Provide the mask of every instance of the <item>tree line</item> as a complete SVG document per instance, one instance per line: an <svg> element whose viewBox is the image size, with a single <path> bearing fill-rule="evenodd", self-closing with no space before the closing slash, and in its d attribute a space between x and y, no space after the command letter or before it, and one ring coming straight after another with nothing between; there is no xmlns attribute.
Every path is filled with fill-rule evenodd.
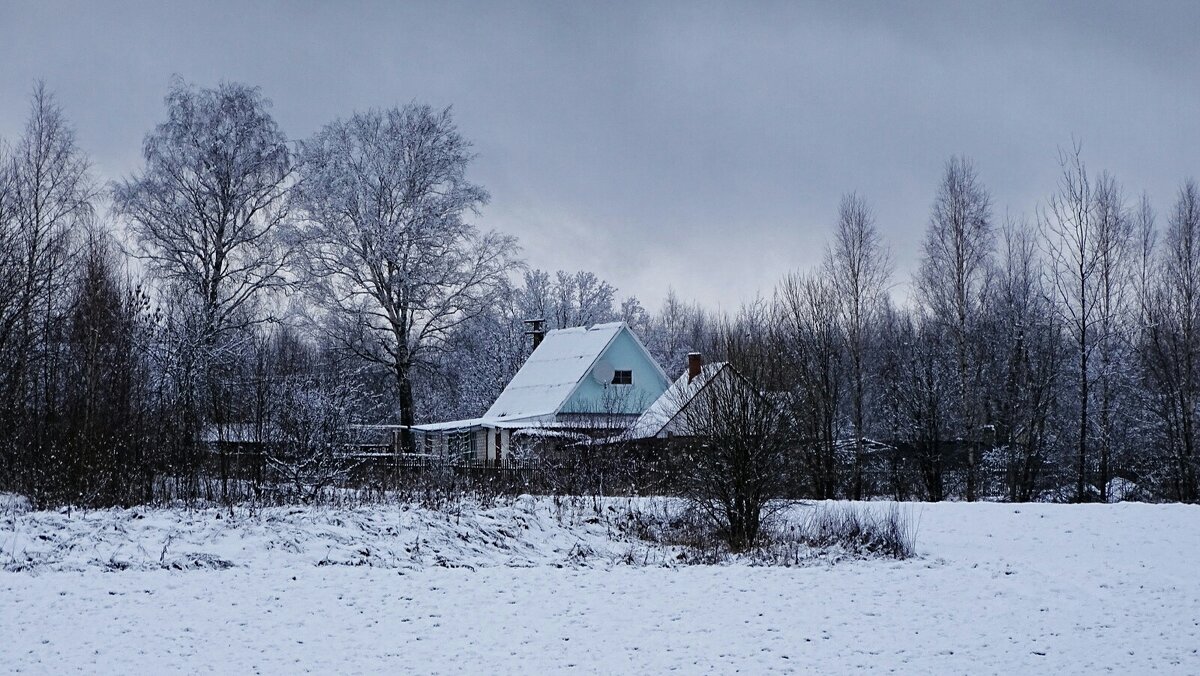
<svg viewBox="0 0 1200 676"><path fill-rule="evenodd" d="M1112 174L1089 171L1077 143L1060 154L1061 179L1032 219L994 220L991 197L970 159L950 158L935 193L909 302L900 306L891 293L892 265L867 202L857 194L845 195L821 269L785 277L770 300L736 318L739 334L758 336L764 345L742 362L760 391L779 392L793 446L801 451L800 480L807 494L829 498L885 495L901 499L1109 500L1122 499L1196 501L1196 328L1200 274L1196 249L1200 223L1195 182L1184 181L1161 229L1147 197L1129 198Z"/></svg>
<svg viewBox="0 0 1200 676"><path fill-rule="evenodd" d="M592 273L527 268L514 237L476 226L490 195L466 176L474 154L449 111L415 103L334 120L305 140L293 141L279 128L260 89L232 82L205 89L175 79L168 90L163 120L145 135L140 168L124 179L100 183L62 108L43 84L34 88L24 133L0 143L0 489L22 492L41 504L128 504L155 500L236 499L244 478L211 443L213 434L275 439L280 452L254 468L256 491L281 481L299 482L359 425L474 417L485 411L530 352L523 320L543 317L551 328L624 320L673 377L693 350L731 361L787 414L770 427L787 436L770 471L796 496L925 499L1197 500L1196 422L1200 307L1200 196L1189 179L1161 220L1145 196L1130 196L1113 175L1088 169L1078 143L1060 153L1061 177L1030 217L997 219L989 192L969 158L952 157L935 187L919 265L906 298L866 196L844 195L821 266L785 276L770 295L724 315L670 292L655 313Z"/></svg>

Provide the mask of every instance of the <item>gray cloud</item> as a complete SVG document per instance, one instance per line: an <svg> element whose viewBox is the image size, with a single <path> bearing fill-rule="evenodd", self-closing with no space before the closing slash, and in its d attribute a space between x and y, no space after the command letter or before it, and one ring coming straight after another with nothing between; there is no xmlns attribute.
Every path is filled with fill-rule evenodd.
<svg viewBox="0 0 1200 676"><path fill-rule="evenodd" d="M856 189L872 203L897 260L901 284L917 262L918 245L941 166L952 153L971 155L995 197L997 216L1027 214L1055 187L1057 147L1080 137L1090 166L1113 171L1132 194L1146 190L1164 211L1181 179L1198 172L1200 94L1200 3L1059 3L1021 8L1009 3L838 4L834 7L783 4L635 3L452 4L209 2L160 6L141 3L8 3L0 12L0 136L17 135L33 79L45 78L66 108L103 177L113 179L138 167L141 138L162 116L162 97L173 72L202 85L225 79L257 83L274 102L277 119L293 138L303 138L334 117L414 100L455 107L457 120L480 152L473 174L495 197L479 223L520 235L533 266L592 269L655 307L669 286L709 304L729 306L770 288L783 272L817 262L841 194Z"/></svg>

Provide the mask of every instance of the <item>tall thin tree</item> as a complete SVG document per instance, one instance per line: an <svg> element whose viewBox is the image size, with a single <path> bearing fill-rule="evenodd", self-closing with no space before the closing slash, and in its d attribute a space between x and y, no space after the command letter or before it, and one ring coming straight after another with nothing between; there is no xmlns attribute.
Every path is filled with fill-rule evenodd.
<svg viewBox="0 0 1200 676"><path fill-rule="evenodd" d="M972 162L956 155L947 162L932 209L923 249L923 256L916 280L917 297L931 320L938 324L947 332L952 344L957 390L953 432L967 450L966 499L973 500L977 498L978 429L981 424L982 409L978 391L979 369L975 331L986 287L985 281L994 247L994 236L991 218L991 199Z"/></svg>
<svg viewBox="0 0 1200 676"><path fill-rule="evenodd" d="M1144 359L1153 394L1153 410L1160 422L1165 452L1164 463L1169 486L1167 493L1177 500L1194 501L1199 497L1197 479L1200 469L1196 451L1200 394L1200 188L1190 179L1182 187L1169 217L1161 255L1160 276L1151 300Z"/></svg>
<svg viewBox="0 0 1200 676"><path fill-rule="evenodd" d="M867 379L870 358L871 326L883 299L891 272L890 254L883 245L875 223L874 214L864 198L854 192L842 197L833 243L827 250L824 265L830 279L844 333L850 372L851 421L854 437L854 463L851 492L854 499L861 499L863 490L863 460L865 451Z"/></svg>
<svg viewBox="0 0 1200 676"><path fill-rule="evenodd" d="M1097 266L1096 309L1096 341L1098 360L1096 376L1097 398L1098 489L1101 501L1108 501L1114 454L1128 424L1120 424L1118 417L1125 415L1121 408L1128 371L1127 357L1131 343L1129 331L1134 267L1133 256L1133 223L1119 185L1111 175L1104 173L1098 177L1094 193L1093 219Z"/></svg>
<svg viewBox="0 0 1200 676"><path fill-rule="evenodd" d="M1058 191L1049 198L1047 206L1039 212L1039 226L1050 264L1050 285L1053 290L1056 309L1067 329L1074 353L1075 365L1077 419L1075 461L1075 498L1082 501L1086 498L1089 475L1089 401L1093 372L1092 355L1095 349L1095 328L1098 318L1097 287L1100 263L1096 243L1094 208L1094 188L1081 157L1081 146L1077 142L1071 151L1060 151L1061 172Z"/></svg>
<svg viewBox="0 0 1200 676"><path fill-rule="evenodd" d="M75 232L93 216L95 191L90 176L88 159L75 143L75 135L62 110L44 84L38 82L31 97L30 112L23 134L7 157L0 169L0 379L0 436L9 450L0 454L0 476L20 474L22 487L36 499L44 497L42 488L53 479L48 464L55 455L50 446L51 423L61 412L61 384L66 360L60 336L69 304L70 267Z"/></svg>

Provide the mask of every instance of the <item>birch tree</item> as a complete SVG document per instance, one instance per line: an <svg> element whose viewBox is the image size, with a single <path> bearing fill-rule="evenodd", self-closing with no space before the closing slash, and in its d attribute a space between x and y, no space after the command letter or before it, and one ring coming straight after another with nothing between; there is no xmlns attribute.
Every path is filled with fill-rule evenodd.
<svg viewBox="0 0 1200 676"><path fill-rule="evenodd" d="M1162 468L1169 495L1180 501L1195 501L1200 495L1197 490L1197 417L1200 404L1200 189L1193 180L1183 185L1169 217L1160 260L1160 275L1146 311L1149 321L1143 357L1152 396L1152 411L1160 422L1165 453L1162 459Z"/></svg>
<svg viewBox="0 0 1200 676"><path fill-rule="evenodd" d="M69 125L61 109L43 83L37 83L31 98L30 113L23 136L13 152L11 169L11 225L8 255L14 256L17 279L12 295L7 298L12 310L3 329L5 339L16 339L20 346L18 357L23 364L37 357L38 335L47 333L53 315L63 309L64 292L70 282L65 266L71 253L71 240L75 231L92 217L95 192L89 177L89 162L76 145L74 131Z"/></svg>
<svg viewBox="0 0 1200 676"><path fill-rule="evenodd" d="M143 147L144 169L114 187L113 198L119 214L127 220L136 245L135 254L145 260L150 272L162 283L179 288L183 296L194 303L199 313L199 343L209 348L230 332L266 320L255 306L269 290L282 288L287 282L283 272L288 257L278 237L287 214L285 197L291 172L291 159L286 137L269 113L270 104L256 87L226 82L215 88L196 88L176 79L166 97L167 119L146 137Z"/></svg>
<svg viewBox="0 0 1200 676"><path fill-rule="evenodd" d="M1097 281L1096 294L1096 342L1099 362L1096 374L1098 414L1097 434L1098 456L1098 473L1097 482L1101 501L1107 502L1114 453L1131 421L1123 419L1126 414L1121 405L1127 390L1130 307L1133 297L1133 224L1119 185L1111 175L1101 174L1095 187L1093 213Z"/></svg>
<svg viewBox="0 0 1200 676"><path fill-rule="evenodd" d="M1153 307L1152 298L1157 274L1157 243L1156 214L1148 196L1143 193L1132 215L1136 264L1134 275L1134 284L1137 301L1137 330L1143 334L1150 324L1149 310Z"/></svg>
<svg viewBox="0 0 1200 676"><path fill-rule="evenodd" d="M1049 272L1056 310L1067 329L1075 361L1076 396L1077 415L1075 460L1076 500L1084 500L1087 494L1089 451L1089 409L1090 387L1093 377L1092 355L1095 349L1095 329L1098 318L1097 286L1099 273L1099 261L1094 222L1094 188L1080 155L1080 147L1077 143L1071 152L1060 151L1061 173L1058 190L1039 214L1039 223L1050 264Z"/></svg>
<svg viewBox="0 0 1200 676"><path fill-rule="evenodd" d="M334 121L300 147L300 177L295 196L305 215L294 234L305 252L299 268L320 310L316 322L345 350L388 369L394 377L400 423L413 425L413 370L431 364L430 356L444 349L452 329L485 310L501 290L507 272L517 264L517 247L514 238L493 232L480 233L467 219L488 201L488 192L467 179L466 170L473 157L470 144L459 132L448 109L436 111L425 105L410 104L401 108L357 113L348 120Z"/></svg>
<svg viewBox="0 0 1200 676"><path fill-rule="evenodd" d="M983 301L990 258L994 249L994 235L991 220L991 199L970 159L954 157L948 161L934 202L923 248L923 256L916 280L917 297L929 318L941 327L951 342L957 390L953 432L967 448L966 497L969 501L976 499L977 435L982 416L978 390L979 370L975 331Z"/></svg>
<svg viewBox="0 0 1200 676"><path fill-rule="evenodd" d="M215 88L196 88L176 79L165 98L168 118L147 135L143 145L144 168L112 188L117 213L126 220L136 254L157 282L176 339L168 361L180 398L177 408L181 461L194 474L200 461L189 449L206 421L224 424L229 397L226 386L231 377L219 371L233 364L244 344L239 335L269 319L260 306L269 292L285 287L288 282L283 273L287 258L279 237L286 214L286 194L291 172L291 158L287 140L269 113L270 104L256 87L224 82ZM222 494L228 497L225 456L221 459Z"/></svg>
<svg viewBox="0 0 1200 676"><path fill-rule="evenodd" d="M90 177L88 160L76 144L74 131L44 83L37 83L31 96L30 111L22 137L7 153L0 143L0 375L4 379L0 383L0 433L9 449L0 459L2 474L24 474L23 485L37 500L47 475L46 464L54 454L48 447L48 422L59 414L65 358L61 333L69 305L70 267L75 232L93 217L95 191Z"/></svg>
<svg viewBox="0 0 1200 676"><path fill-rule="evenodd" d="M854 437L854 461L851 494L854 499L861 499L863 487L863 466L868 365L871 338L870 329L881 304L891 272L890 256L881 241L872 211L864 199L854 192L842 198L832 246L827 249L825 260L826 273L831 281L835 302L843 329L850 373L850 411Z"/></svg>

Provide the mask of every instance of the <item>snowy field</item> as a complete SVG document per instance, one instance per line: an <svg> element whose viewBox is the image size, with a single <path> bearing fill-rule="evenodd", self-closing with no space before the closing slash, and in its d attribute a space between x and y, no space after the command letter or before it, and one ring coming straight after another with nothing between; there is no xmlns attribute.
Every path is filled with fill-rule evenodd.
<svg viewBox="0 0 1200 676"><path fill-rule="evenodd" d="M1200 509L1194 506L945 504L904 506L918 524L917 560L815 561L796 567L662 565L649 560L662 551L646 549L588 509L526 499L497 507L467 508L452 516L394 507L351 510L267 510L257 513L138 511L51 513L10 509L0 524L0 671L38 673L294 673L306 671L350 673L768 673L1200 673Z"/></svg>

